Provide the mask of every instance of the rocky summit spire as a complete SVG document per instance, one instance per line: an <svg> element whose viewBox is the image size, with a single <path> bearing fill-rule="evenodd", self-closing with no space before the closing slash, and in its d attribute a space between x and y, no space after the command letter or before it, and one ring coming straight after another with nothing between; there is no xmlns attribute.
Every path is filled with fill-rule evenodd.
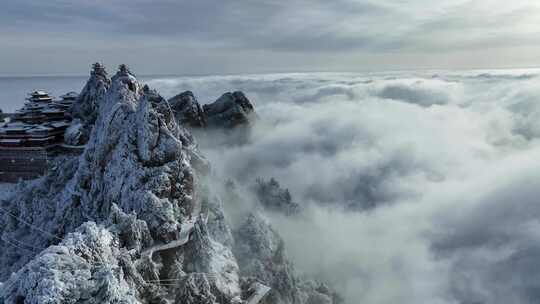
<svg viewBox="0 0 540 304"><path fill-rule="evenodd" d="M107 76L107 73L104 66L101 63L97 62L92 65L92 69L91 73L92 77L93 75L105 77Z"/></svg>
<svg viewBox="0 0 540 304"><path fill-rule="evenodd" d="M98 114L100 105L106 93L111 88L111 81L109 78L104 66L101 63L97 62L91 66L90 77L76 100L73 104L71 110L71 114L74 119L67 133L65 135L65 143L72 145L84 145L87 141Z"/></svg>
<svg viewBox="0 0 540 304"><path fill-rule="evenodd" d="M191 91L187 91L170 98L169 102L177 120L180 124L195 128L207 126L206 116L200 104L194 95Z"/></svg>
<svg viewBox="0 0 540 304"><path fill-rule="evenodd" d="M73 105L72 112L73 117L79 119L86 124L93 124L97 116L100 100L102 100L111 85L111 81L108 77L107 73L103 65L97 62L92 65L92 69L90 73L90 77L80 94L79 97Z"/></svg>
<svg viewBox="0 0 540 304"><path fill-rule="evenodd" d="M126 85L128 89L133 92L137 94L140 92L140 86L135 76L130 72L129 68L125 64L121 64L118 68L118 72L112 78L113 85L120 84Z"/></svg>
<svg viewBox="0 0 540 304"><path fill-rule="evenodd" d="M0 257L0 282L12 277L13 280L0 285L0 303L86 302L91 303L154 303L166 291L160 287L159 279L175 282L179 281L184 268L180 240L185 236L189 241L189 228L198 225L192 219L196 219L202 203L195 194L195 173L190 164L190 149L196 148L187 141L184 131L176 123L167 102L149 89L145 93L135 94L128 86L140 87L134 77L124 70L114 75L112 83L104 82L96 88L108 88L103 97L99 96L97 116L85 150L70 170L66 167L58 169L63 181L57 180L58 187L39 197L45 202L26 206L40 209L45 203L51 206L50 211L37 212L39 218L29 220L50 232L43 235L25 234L24 242L45 248L50 236L59 244L48 251L28 253L25 257L17 256L17 248L3 248ZM196 264L212 272L212 288L220 291L220 295L228 299L239 295L238 266L229 249L209 240L206 233L203 241L213 249ZM0 234L13 237L26 228L11 225L0 225ZM94 273L106 265L118 272L104 270L95 281L81 275ZM85 88L85 92L95 89L100 79L93 75ZM164 247L174 254L166 256L164 264L160 253L152 254ZM54 279L54 273L66 274L60 279ZM0 214L0 224L5 223L4 215ZM225 267L234 271L232 275L225 271ZM13 213L22 214L21 210L13 209ZM24 204L13 203L15 209ZM42 184L43 189L49 189L47 184ZM18 269L17 275L10 274ZM28 262L28 267L21 267Z"/></svg>
<svg viewBox="0 0 540 304"><path fill-rule="evenodd" d="M118 73L125 75L130 75L131 73L129 69L126 64L121 64L118 69L119 69Z"/></svg>

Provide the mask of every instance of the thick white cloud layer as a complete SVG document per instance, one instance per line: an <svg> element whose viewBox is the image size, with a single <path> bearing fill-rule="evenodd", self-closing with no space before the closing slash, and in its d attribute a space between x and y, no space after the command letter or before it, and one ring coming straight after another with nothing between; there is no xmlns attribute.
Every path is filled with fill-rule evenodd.
<svg viewBox="0 0 540 304"><path fill-rule="evenodd" d="M257 177L276 177L306 210L300 218L272 217L275 228L284 236L290 256L301 270L330 282L345 295L348 303L535 303L540 299L540 232L540 188L537 183L540 178L540 79L536 70L517 71L375 74L306 74L154 79L149 84L169 96L187 89L193 90L202 102L212 101L220 91L242 89L253 100L260 117L249 145L223 147L204 142L203 149L215 167L215 174L223 178L234 178L247 186Z"/></svg>

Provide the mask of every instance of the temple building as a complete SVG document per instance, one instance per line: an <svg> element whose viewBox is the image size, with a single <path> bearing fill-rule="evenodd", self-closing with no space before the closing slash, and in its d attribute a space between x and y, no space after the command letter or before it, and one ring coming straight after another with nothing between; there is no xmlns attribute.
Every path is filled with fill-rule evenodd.
<svg viewBox="0 0 540 304"><path fill-rule="evenodd" d="M57 148L62 145L65 131L70 124L71 120L69 112L71 105L77 98L77 93L71 92L62 96L60 100L53 100L46 91L35 91L30 93L24 106L19 110L6 122L0 123L0 182L13 182L21 178L26 179L35 178L45 173L47 169L47 160L51 153L55 153Z"/></svg>
<svg viewBox="0 0 540 304"><path fill-rule="evenodd" d="M55 101L55 103L56 107L60 108L67 112L71 107L78 97L79 94L75 92L70 92L63 95L59 97L62 99Z"/></svg>

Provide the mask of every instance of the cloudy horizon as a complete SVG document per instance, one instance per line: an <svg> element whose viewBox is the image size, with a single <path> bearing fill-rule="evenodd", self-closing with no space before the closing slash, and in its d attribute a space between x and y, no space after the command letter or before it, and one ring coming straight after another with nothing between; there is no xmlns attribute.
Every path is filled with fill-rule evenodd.
<svg viewBox="0 0 540 304"><path fill-rule="evenodd" d="M0 15L0 70L3 76L22 75L43 75L86 74L89 63L99 60L109 65L127 63L141 74L178 74L183 75L312 71L366 71L438 68L453 69L527 67L538 66L540 49L536 21L540 16L540 4L522 0L507 2L500 0L479 0L439 1L431 4L416 0L400 1L342 0L330 2L317 0L296 0L283 3L272 1L222 1L217 4L209 0L190 2L166 0L151 1L71 1L5 0Z"/></svg>
<svg viewBox="0 0 540 304"><path fill-rule="evenodd" d="M79 98L70 113L74 117L63 143L77 134L78 140L89 131L90 143L83 156L66 166L71 177L55 182L60 167L40 184L35 199L12 205L23 210L42 202L36 197L48 191L44 201L57 195L55 188L64 183L61 202L85 212L88 201L88 210L115 196L116 190L145 188L149 200L136 200L136 209L127 202L120 206L128 210L157 210L162 198L154 193L169 192L203 203L204 208L170 204L203 213L215 207L215 232L224 237L223 247L251 242L230 234L254 211L277 232L263 239L276 245L276 258L303 276L317 281L305 283L335 290L346 303L529 304L540 302L540 186L540 67L540 4L527 0L430 0L293 0L280 2L268 0L179 1L171 0L4 0L0 16L0 77L0 100L0 108L9 114L22 106L28 90L44 89L56 97L68 91L81 91L93 61L103 62L110 76L115 74L117 64L126 63L134 74L118 73L110 89L102 72L92 75L88 91L95 99ZM299 212L279 212L265 205L254 188L267 179L277 181L287 204ZM194 171L201 163L201 155L210 162L195 179L170 177L169 155L186 155L185 169L192 156ZM226 123L246 122L249 128L198 128L218 116ZM162 102L152 91L140 90L134 77L167 99L189 90L195 97ZM77 117L80 105L89 106L98 119L84 125ZM160 269L151 275L184 276L183 265L174 274L160 254ZM223 93L241 90L246 98L219 98ZM79 75L83 77L12 77L21 75ZM141 256L157 245L152 246L129 249ZM137 223L134 237L143 240L144 229ZM109 189L107 180L137 180L133 184L116 182ZM282 281L279 274L271 287L279 291ZM241 266L245 261L233 254L231 260ZM92 171L97 181L86 189ZM68 232L71 223L58 225ZM47 207L51 214L64 212ZM146 172L157 179L146 180Z"/></svg>

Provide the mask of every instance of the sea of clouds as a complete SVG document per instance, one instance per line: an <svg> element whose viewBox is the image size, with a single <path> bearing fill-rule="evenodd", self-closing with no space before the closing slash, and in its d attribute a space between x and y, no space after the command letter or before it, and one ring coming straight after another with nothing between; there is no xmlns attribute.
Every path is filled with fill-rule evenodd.
<svg viewBox="0 0 540 304"><path fill-rule="evenodd" d="M304 212L298 217L271 215L269 219L285 240L288 254L300 271L329 283L344 295L347 303L446 303L537 303L540 299L540 103L540 70L500 70L496 71L469 71L377 73L323 73L188 77L148 77L141 79L166 97L171 97L185 90L192 90L202 104L211 102L227 91L242 90L255 105L259 118L247 143L222 145L230 139L216 136L200 140L201 148L213 165L213 174L220 180L231 179L247 190L258 177L274 177L291 192L294 201L303 207ZM85 80L37 78L33 79L0 79L0 87L19 93L2 101L1 106L11 112L19 106L26 90L53 87L56 95L72 90L79 90Z"/></svg>
<svg viewBox="0 0 540 304"><path fill-rule="evenodd" d="M290 190L294 200L305 208L300 217L271 216L273 225L285 239L289 256L302 272L329 282L343 294L349 303L537 303L540 299L540 109L540 79L538 70L503 70L499 71L377 73L369 74L293 74L168 78L151 79L148 83L168 98L184 90L193 90L201 103L213 102L223 91L243 90L254 104L260 118L247 144L223 146L207 140L200 146L213 165L215 175L249 186L257 177L274 178Z"/></svg>

